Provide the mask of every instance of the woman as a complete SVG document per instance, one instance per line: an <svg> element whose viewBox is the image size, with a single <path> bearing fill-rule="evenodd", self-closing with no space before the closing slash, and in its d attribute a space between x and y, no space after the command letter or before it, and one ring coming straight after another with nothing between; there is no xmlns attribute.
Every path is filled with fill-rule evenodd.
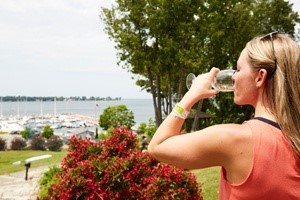
<svg viewBox="0 0 300 200"><path fill-rule="evenodd" d="M188 113L194 104L201 100L215 95L219 92L211 88L211 82L220 70L212 67L211 72L197 76L190 89L176 106L173 111L163 122L157 130L148 147L149 154L160 161L188 169L197 169L215 166L221 166L221 176L219 192L219 199L253 199L257 200L274 199L282 200L289 199L300 199L300 46L287 35L274 32L267 35L256 37L250 41L242 51L237 63L237 70L233 76L234 86L234 102L238 105L252 105L255 109L254 118L241 124L225 124L212 126L189 134L180 134L181 128Z"/></svg>

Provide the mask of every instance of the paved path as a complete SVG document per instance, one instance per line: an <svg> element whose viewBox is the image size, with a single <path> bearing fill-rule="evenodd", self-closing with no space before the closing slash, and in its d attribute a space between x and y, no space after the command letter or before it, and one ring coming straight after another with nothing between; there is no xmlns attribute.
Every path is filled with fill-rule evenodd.
<svg viewBox="0 0 300 200"><path fill-rule="evenodd" d="M24 170L19 172L2 175L0 175L0 199L3 200L36 200L39 187L38 182L44 172L48 171L49 167L47 166L42 166L44 167L30 168L29 167L28 174L28 180L25 180L25 168L24 166Z"/></svg>

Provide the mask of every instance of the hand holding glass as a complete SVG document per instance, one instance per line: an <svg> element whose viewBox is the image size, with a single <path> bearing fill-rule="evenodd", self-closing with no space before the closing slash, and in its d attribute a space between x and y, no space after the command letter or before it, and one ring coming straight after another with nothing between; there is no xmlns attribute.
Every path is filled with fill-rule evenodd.
<svg viewBox="0 0 300 200"><path fill-rule="evenodd" d="M227 70L221 70L217 75L211 85L214 89L218 89L221 92L232 92L233 90L233 82L232 77L235 71L236 70L229 69L225 69ZM191 73L187 75L186 81L186 85L188 89L191 87L193 81L196 77L195 74Z"/></svg>

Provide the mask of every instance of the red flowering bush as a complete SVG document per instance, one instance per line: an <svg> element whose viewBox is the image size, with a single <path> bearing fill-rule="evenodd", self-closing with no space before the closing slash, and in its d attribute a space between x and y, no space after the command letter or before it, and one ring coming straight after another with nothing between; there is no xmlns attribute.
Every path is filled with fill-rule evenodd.
<svg viewBox="0 0 300 200"><path fill-rule="evenodd" d="M128 200L139 199L149 200L164 199L202 199L201 192L194 175L182 169L176 168L172 166L158 163L139 148L136 135L132 131L122 128L114 130L110 138L97 142L72 138L69 144L69 153L62 162L62 171L56 174L53 181L55 183L49 187L47 199L57 199L61 200L76 199L87 199L91 200L98 199L111 200L124 199Z"/></svg>

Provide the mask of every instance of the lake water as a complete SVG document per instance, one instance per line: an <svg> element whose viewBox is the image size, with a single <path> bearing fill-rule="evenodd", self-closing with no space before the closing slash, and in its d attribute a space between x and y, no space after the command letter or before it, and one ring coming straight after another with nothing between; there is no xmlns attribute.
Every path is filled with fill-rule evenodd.
<svg viewBox="0 0 300 200"><path fill-rule="evenodd" d="M102 114L104 109L110 106L122 105L126 105L126 107L134 113L135 123L148 122L150 118L154 119L154 110L153 106L152 99L121 99L123 100L111 101L65 101L29 102L0 102L0 116L6 116L4 117L14 116L18 116L43 115L49 114L50 115L66 114L67 113L85 115L89 116L98 117Z"/></svg>

